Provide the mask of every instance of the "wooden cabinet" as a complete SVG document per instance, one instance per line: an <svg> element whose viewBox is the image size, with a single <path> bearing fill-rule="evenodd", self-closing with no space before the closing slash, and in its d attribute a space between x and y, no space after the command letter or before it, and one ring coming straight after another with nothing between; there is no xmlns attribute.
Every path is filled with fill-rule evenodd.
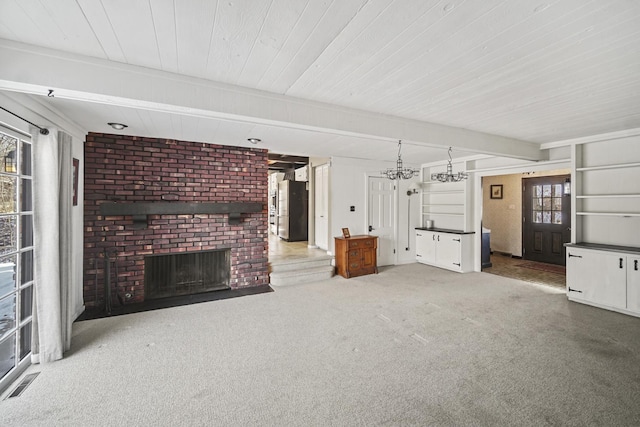
<svg viewBox="0 0 640 427"><path fill-rule="evenodd" d="M430 230L419 228L416 231L416 260L421 263L427 264L459 272L464 272L471 271L473 267L472 250L472 238L473 232L465 232L454 230L448 230L436 229Z"/></svg>
<svg viewBox="0 0 640 427"><path fill-rule="evenodd" d="M335 251L336 269L338 274L346 278L354 277L369 274L378 273L377 266L377 236L357 235L349 238L339 237L335 237Z"/></svg>
<svg viewBox="0 0 640 427"><path fill-rule="evenodd" d="M640 249L596 244L568 244L567 249L567 295L570 300L588 304L640 317Z"/></svg>

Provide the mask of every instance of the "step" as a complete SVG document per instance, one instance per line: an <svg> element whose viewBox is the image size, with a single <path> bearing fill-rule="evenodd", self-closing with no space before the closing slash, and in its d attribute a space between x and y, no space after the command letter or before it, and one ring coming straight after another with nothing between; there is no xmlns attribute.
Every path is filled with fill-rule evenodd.
<svg viewBox="0 0 640 427"><path fill-rule="evenodd" d="M271 262L270 263L271 272L278 272L302 270L331 265L333 257L328 255L326 256L313 257L287 259Z"/></svg>
<svg viewBox="0 0 640 427"><path fill-rule="evenodd" d="M270 275L270 285L275 287L317 282L329 279L334 276L334 267L330 265L326 266L310 268L302 270L297 270L273 272Z"/></svg>

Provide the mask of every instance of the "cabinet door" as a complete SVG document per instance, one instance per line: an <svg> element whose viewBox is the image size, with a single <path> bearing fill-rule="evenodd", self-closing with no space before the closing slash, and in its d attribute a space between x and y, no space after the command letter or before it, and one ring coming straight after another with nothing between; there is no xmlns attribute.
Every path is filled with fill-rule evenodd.
<svg viewBox="0 0 640 427"><path fill-rule="evenodd" d="M617 308L626 308L626 257L623 255L567 248L567 290L569 298L582 300Z"/></svg>
<svg viewBox="0 0 640 427"><path fill-rule="evenodd" d="M365 268L375 267L376 265L376 249L374 248L369 248L365 249L362 249L362 267Z"/></svg>
<svg viewBox="0 0 640 427"><path fill-rule="evenodd" d="M439 233L436 240L436 263L450 269L460 269L461 267L460 259L461 247L461 237L455 234Z"/></svg>
<svg viewBox="0 0 640 427"><path fill-rule="evenodd" d="M436 233L422 230L416 230L416 257L419 262L431 263L435 263L435 255Z"/></svg>
<svg viewBox="0 0 640 427"><path fill-rule="evenodd" d="M640 313L640 257L635 257L627 256L627 309L633 311Z"/></svg>

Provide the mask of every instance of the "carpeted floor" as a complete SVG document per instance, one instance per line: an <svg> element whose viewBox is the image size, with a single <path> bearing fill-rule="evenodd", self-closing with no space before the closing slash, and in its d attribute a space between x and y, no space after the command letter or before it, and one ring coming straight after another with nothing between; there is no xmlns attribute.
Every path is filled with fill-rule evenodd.
<svg viewBox="0 0 640 427"><path fill-rule="evenodd" d="M75 323L71 350L62 361L28 368L27 372L42 372L20 397L0 401L0 426L123 426L195 425L338 426L405 425L451 426L640 425L640 319L567 301L565 295L551 288L484 273L459 274L419 264L382 268L380 274L348 279L340 277L317 283L279 288L274 292Z"/></svg>

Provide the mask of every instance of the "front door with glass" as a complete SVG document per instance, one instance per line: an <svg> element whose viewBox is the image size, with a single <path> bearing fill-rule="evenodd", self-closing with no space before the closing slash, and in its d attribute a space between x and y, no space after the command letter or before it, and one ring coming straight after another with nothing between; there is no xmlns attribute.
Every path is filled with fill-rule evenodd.
<svg viewBox="0 0 640 427"><path fill-rule="evenodd" d="M570 242L570 195L565 192L565 183L569 179L567 175L523 179L523 258L530 260L561 265L565 265L565 250L564 243Z"/></svg>

